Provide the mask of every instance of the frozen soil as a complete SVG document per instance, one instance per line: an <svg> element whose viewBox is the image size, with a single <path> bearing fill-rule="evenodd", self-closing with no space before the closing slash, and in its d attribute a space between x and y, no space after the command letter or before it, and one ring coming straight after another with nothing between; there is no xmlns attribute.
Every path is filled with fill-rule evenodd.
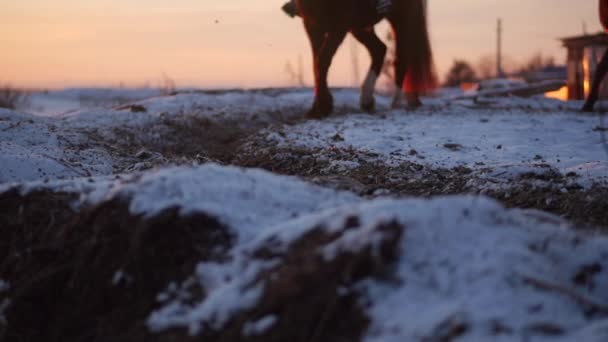
<svg viewBox="0 0 608 342"><path fill-rule="evenodd" d="M474 341L494 339L504 341L567 341L575 339L598 342L607 338L608 239L568 229L566 221L537 211L508 210L485 198L457 197L422 200L365 199L311 185L296 179L259 171L209 165L192 168L181 167L115 179L65 181L59 184L32 183L4 189L0 197L1 257L0 272L9 289L0 292L0 302L8 302L2 313L6 318L0 325L0 339L8 341L87 341L92 339L119 341Z"/></svg>
<svg viewBox="0 0 608 342"><path fill-rule="evenodd" d="M580 228L608 230L608 182L599 181L581 186L580 175L573 171L566 173L547 163L539 155L525 171L503 175L500 168L481 165L476 169L465 166L444 167L425 162L425 156L413 148L406 151L407 159L397 155L394 159L383 157L376 153L349 146L289 146L279 145L268 137L274 135L285 136L285 131L306 123L296 108L283 108L284 114L271 113L258 120L245 122L231 118L211 118L180 109L179 113L165 116L139 126L112 126L106 129L87 129L86 134L94 145L102 146L114 159L114 173L119 174L146 170L171 165L197 165L209 162L247 167L261 168L275 173L300 177L316 184L336 189L350 191L366 197L399 196L426 197L461 194L479 194L489 196L509 207L539 209L561 216L575 223ZM330 140L339 144L344 138L337 132ZM346 117L349 108L342 108L336 117ZM453 149L459 149L455 143Z"/></svg>
<svg viewBox="0 0 608 342"><path fill-rule="evenodd" d="M368 341L604 341L608 338L608 188L597 149L582 157L572 153L565 162L545 151L525 151L525 165L504 163L518 152L491 136L487 146L460 141L444 130L436 137L424 137L420 148L408 145L418 131L417 120L430 120L455 108L439 101L424 113L407 113L411 126L379 100L380 109L376 116L353 114L356 96L348 92L337 95L337 114L324 121L307 122L301 115L309 100L308 92L288 90L187 94L147 100L108 110L74 113L59 120L0 112L0 126L6 160L19 160L22 171L40 167L27 176L36 181L0 184L0 341ZM467 118L446 118L455 122L478 117L477 126L509 124L523 140L533 141L520 118L540 113L559 127L562 119L586 139L570 151L596 141L587 134L590 118L572 116L572 107L545 101L498 101L482 105L465 104ZM541 141L548 150L560 141ZM454 162L460 158L471 158L472 164ZM532 127L540 126L544 119L532 119ZM45 139L29 137L42 130ZM407 147L393 152L396 143ZM34 152L35 163L25 158ZM490 160L494 152L501 160Z"/></svg>
<svg viewBox="0 0 608 342"><path fill-rule="evenodd" d="M2 239L0 246L1 265L0 272L16 291L10 291L10 305L7 311L8 324L0 329L0 341L87 341L93 339L111 341L138 341L151 340L144 323L147 316L156 306L156 296L165 289L169 282L185 280L199 261L221 260L234 239L227 229L215 219L200 213L182 216L177 208L167 209L151 218L130 214L127 203L118 199L93 207L74 210L72 204L77 194L46 191L37 191L21 197L17 191L10 191L0 196L0 232Z"/></svg>
<svg viewBox="0 0 608 342"><path fill-rule="evenodd" d="M236 248L240 236L217 215L200 209L185 213L181 204L166 205L150 213L132 213L137 194L111 194L110 187L101 186L102 197L84 191L97 200L83 200L80 184L70 188L70 181L57 188L42 183L35 185L28 191L17 185L0 194L0 259L0 273L10 286L10 291L0 292L0 301L11 300L4 313L8 320L0 323L0 341L88 341L92 339L107 341L286 341L351 341L361 339L370 320L358 300L357 282L367 278L386 276L390 265L395 262L403 226L396 222L380 222L372 228L379 236L358 249L345 251L328 261L320 255L322 250L347 234L364 228L355 216L348 218L340 229L328 231L321 225L311 224L307 232L280 248L279 240L271 237L250 252L252 261L272 265L257 272L246 286L252 288L263 286L265 290L256 306L237 313L220 327L207 329L196 336L183 329L164 329L157 331L148 327L150 313L160 309L169 299L190 303L204 302L209 292L193 272L201 264L221 264L231 261L230 250ZM267 333L251 325L271 313L281 313L282 319ZM354 201L354 196L338 194L337 203ZM125 186L142 181L136 176L123 181ZM285 216L279 205L272 205L274 215ZM289 207L297 212L300 199ZM315 208L321 197L317 197L310 205ZM245 196L242 200L254 203L258 201ZM254 212L246 208L245 219ZM295 184L295 193L305 185ZM274 191L261 186L260 191ZM218 167L209 172L222 172ZM245 176L237 171L235 176Z"/></svg>
<svg viewBox="0 0 608 342"><path fill-rule="evenodd" d="M273 146L262 146L249 143L247 149L249 153L239 154L233 164L249 167L259 167L277 173L300 176L317 184L337 189L351 191L370 198L388 196L408 196L428 198L434 196L464 194L480 194L494 198L508 207L543 210L564 217L582 228L599 229L608 232L608 187L603 184L595 184L590 188L586 189L570 182L576 175L563 175L550 169L539 166L538 173L526 173L508 182L483 178L467 167L435 168L411 162L403 162L395 166L389 165L374 158L376 156L351 150L300 150L277 148ZM358 163L354 166L348 163L354 160ZM502 185L488 187L488 183Z"/></svg>

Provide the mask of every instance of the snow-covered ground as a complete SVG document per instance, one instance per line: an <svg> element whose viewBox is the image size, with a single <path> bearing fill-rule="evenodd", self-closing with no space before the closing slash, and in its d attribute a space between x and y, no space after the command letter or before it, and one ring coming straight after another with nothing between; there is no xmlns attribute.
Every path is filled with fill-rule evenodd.
<svg viewBox="0 0 608 342"><path fill-rule="evenodd" d="M101 147L91 144L87 136L79 132L71 130L62 124L61 120L53 118L44 118L2 109L0 109L0 183L44 179L54 179L108 174L112 173L112 162L108 152Z"/></svg>
<svg viewBox="0 0 608 342"><path fill-rule="evenodd" d="M191 275L206 295L195 302L190 294L175 295L184 279L168 279L167 291L158 294L160 307L149 314L146 327L155 333L179 327L195 333L221 329L234 317L241 317L262 303L266 289L287 259L284 254L303 237L318 231L336 239L312 246L310 253L329 263L345 252L356 253L369 249L376 258L386 238L385 224L392 223L401 233L397 246L398 254L387 280L371 276L342 291L358 293L370 323L364 337L367 342L456 340L463 341L604 341L608 340L608 238L575 231L567 221L536 210L507 209L484 196L454 196L429 199L367 198L314 185L300 179L262 171L210 164L177 167L157 162L157 169L141 173L116 174L124 162L138 159L137 150L160 146L141 155L161 154L188 129L202 137L172 145L170 153L180 155L181 148L213 138L214 129L240 129L248 132L241 153L255 151L260 141L282 150L298 150L323 157L336 151L356 151L358 156L392 167L411 162L432 169L469 168L476 179L509 182L528 173L558 172L585 189L608 186L608 155L601 137L606 126L597 115L581 115L577 110L581 103L565 103L540 97L527 99L504 98L475 101L444 96L426 99L427 105L414 111L389 109L389 98L379 97L377 113L367 115L358 111L358 93L351 90L336 91L336 114L322 121L307 121L302 117L312 98L310 90L269 90L265 91L198 92L165 97L142 93L119 105L65 109L66 103L46 107L35 115L19 111L0 110L0 195L18 192L24 195L39 190L74 194L73 209L90 208L119 198L127 202L130 214L148 219L170 208L178 208L181 216L199 212L219 220L236 238L227 258L213 262L201 262ZM261 335L284 323L275 311L244 324L243 334ZM0 280L0 329L14 289L11 279ZM358 168L365 160L330 160L337 170ZM270 259L256 256L263 249L271 248ZM77 99L68 92L53 99ZM219 139L219 145L232 143Z"/></svg>
<svg viewBox="0 0 608 342"><path fill-rule="evenodd" d="M361 114L356 107L358 92L345 90L335 92L337 114L323 121L301 121L302 115L312 99L310 91L293 91L194 93L165 97L156 97L138 102L138 111L127 105L119 108L81 109L68 113L58 112L52 118L40 119L2 110L2 150L4 155L24 155L31 150L38 160L48 155L46 166L34 165L29 172L18 172L26 166L12 167L9 162L0 174L0 181L33 180L35 176L68 177L76 175L72 166L58 165L57 160L72 160L67 151L62 154L60 150L86 143L99 155L103 154L90 138L91 132L114 142L125 138L115 134L115 129L127 130L134 135L162 141L162 133L150 127L162 127L166 119L189 117L202 118L214 121L227 121L242 127L270 124L284 124L277 129L275 125L265 133L267 140L280 147L338 149L351 149L377 155L385 164L394 165L407 161L437 167L450 168L464 166L488 177L516 177L522 173L551 169L563 174L576 173L578 182L584 186L608 180L608 154L600 132L608 123L602 123L598 116L582 115L577 111L579 103L566 103L546 98L516 99L495 99L480 105L464 100L451 101L449 97L426 99L429 105L415 111L389 110L387 98L378 98L378 111L374 114ZM93 163L82 157L87 174L110 174L112 162L95 155ZM101 101L107 97L136 98L154 94L150 89L119 95L122 93L99 94ZM57 99L84 96L73 90L49 95ZM15 162L25 165L22 159L11 157ZM95 95L90 89L86 94Z"/></svg>
<svg viewBox="0 0 608 342"><path fill-rule="evenodd" d="M27 108L17 111L0 109L0 183L36 180L41 178L58 179L90 175L110 175L116 162L110 158L104 144L94 138L99 136L109 142L120 142L127 138L114 130L128 130L134 134L149 140L163 140L159 132L149 127L158 127L162 130L166 118L196 118L216 120L229 120L247 125L254 123L261 124L276 121L281 109L294 108L303 106L309 99L309 94L296 92L283 101L278 102L274 96L244 92L220 94L184 94L166 97L155 97L149 100L132 101L146 109L142 112L132 111L129 105L116 106L112 99L146 97L153 94L152 90L133 91L124 93L118 90L71 90L34 95L34 104L38 97L44 97L43 103L68 101L67 106L45 107L56 112L34 112L30 115ZM79 96L98 97L100 106L89 106L88 102L80 103Z"/></svg>
<svg viewBox="0 0 608 342"><path fill-rule="evenodd" d="M407 112L401 111L390 111L377 115L359 114L335 117L321 121L309 121L293 126L285 126L280 132L268 131L267 139L281 147L353 149L377 155L388 164L398 164L404 161L411 161L436 167L451 168L463 166L483 174L500 175L513 178L524 173L550 167L565 175L573 171L579 176L578 181L583 185L608 181L608 150L599 131L601 124L597 116L582 115L571 110L556 109L550 112L528 109L527 104L550 107L552 100L539 99L524 101L513 100L512 109L474 109L458 104L444 105Z"/></svg>
<svg viewBox="0 0 608 342"><path fill-rule="evenodd" d="M85 109L106 108L110 108L118 105L154 97L161 95L161 90L152 88L131 89L113 88L74 88L70 89L41 92L34 92L28 98L26 106L22 109L30 113L41 116L55 116Z"/></svg>
<svg viewBox="0 0 608 342"><path fill-rule="evenodd" d="M600 342L608 339L608 322L603 315L592 315L589 310L606 310L608 306L608 239L575 232L562 219L536 211L508 210L491 200L481 197L464 196L432 199L387 199L365 200L348 193L324 189L290 177L279 176L266 172L213 165L191 168L173 168L115 179L61 181L56 183L35 182L19 186L21 193L44 190L81 193L80 205L108 202L117 197L128 201L131 214L151 217L163 210L176 207L185 215L200 212L215 217L228 226L237 239L226 262L200 263L191 275L207 293L205 298L193 303L189 294L171 295L180 288L170 283L183 281L177 278L166 285L170 292L158 294L163 307L149 314L148 327L156 333L171 328L185 328L194 335L208 329L220 329L235 316L253 309L261 300L265 291L264 282L259 282L263 274L270 274L284 262L280 255L299 239L315 230L342 234L339 238L310 252L329 262L343 251L355 252L364 248L377 249L383 233L376 228L383 223L397 222L403 230L392 280L366 279L351 289L361 293L371 324L365 335L365 341L422 341L458 331L459 341L549 341L558 337L565 341L577 339ZM249 322L243 332L262 334L281 322L281 316L267 311L264 321ZM277 256L268 260L257 257L255 251L271 247ZM343 228L354 216L357 222L353 227Z"/></svg>

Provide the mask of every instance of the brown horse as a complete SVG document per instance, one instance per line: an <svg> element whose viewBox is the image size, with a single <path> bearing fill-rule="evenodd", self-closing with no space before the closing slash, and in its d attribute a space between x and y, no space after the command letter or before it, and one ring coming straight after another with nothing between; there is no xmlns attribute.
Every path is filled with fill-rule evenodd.
<svg viewBox="0 0 608 342"><path fill-rule="evenodd" d="M588 97L584 105L582 110L588 112L593 111L594 106L598 99L599 95L599 90L603 81L605 77L608 72L608 49L604 54L600 62L597 67L592 86ZM600 20L605 30L608 32L608 0L599 0L599 10Z"/></svg>
<svg viewBox="0 0 608 342"><path fill-rule="evenodd" d="M387 49L384 43L379 39L374 30L374 25L385 18L390 22L396 39L395 81L397 89L404 89L409 106L421 106L419 95L435 87L436 80L425 12L425 0L296 0L297 12L303 19L304 25L310 41L314 58L315 96L314 104L308 114L309 118L322 118L327 116L333 111L333 98L327 85L327 75L334 55L346 36L349 32L368 49L371 56L371 66L362 87L361 108L367 111L373 111L375 104L373 93L377 79L383 66ZM399 106L402 100L402 91L397 91L393 101L393 107Z"/></svg>

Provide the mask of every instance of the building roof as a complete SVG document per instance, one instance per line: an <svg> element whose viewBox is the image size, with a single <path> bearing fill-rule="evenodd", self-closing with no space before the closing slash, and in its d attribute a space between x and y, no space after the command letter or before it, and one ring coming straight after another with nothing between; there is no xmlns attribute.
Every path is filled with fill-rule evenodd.
<svg viewBox="0 0 608 342"><path fill-rule="evenodd" d="M583 47L593 45L608 45L608 34L601 32L600 33L577 36L562 38L560 39L565 47Z"/></svg>

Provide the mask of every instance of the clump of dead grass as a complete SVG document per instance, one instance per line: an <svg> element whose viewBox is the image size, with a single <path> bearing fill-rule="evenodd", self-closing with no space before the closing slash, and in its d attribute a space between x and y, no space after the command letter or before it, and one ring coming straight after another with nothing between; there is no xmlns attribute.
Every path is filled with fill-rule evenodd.
<svg viewBox="0 0 608 342"><path fill-rule="evenodd" d="M16 109L18 107L26 103L29 96L29 93L25 90L13 87L7 84L3 85L0 85L0 108Z"/></svg>

